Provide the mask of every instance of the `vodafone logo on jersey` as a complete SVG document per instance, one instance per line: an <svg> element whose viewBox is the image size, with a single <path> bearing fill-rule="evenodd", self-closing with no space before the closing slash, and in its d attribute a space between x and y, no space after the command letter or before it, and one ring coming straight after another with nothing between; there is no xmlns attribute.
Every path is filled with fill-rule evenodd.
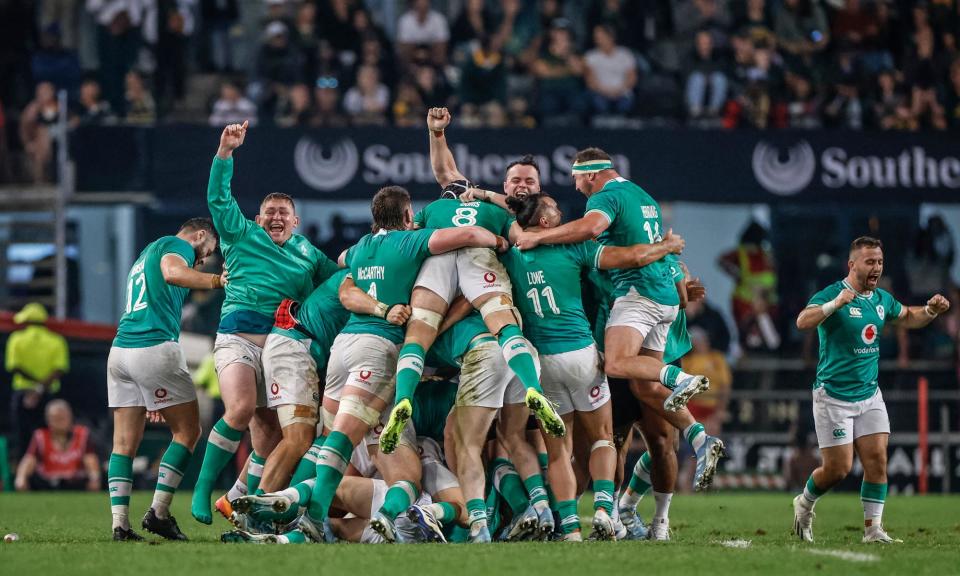
<svg viewBox="0 0 960 576"><path fill-rule="evenodd" d="M861 333L861 338L864 343L868 345L872 344L876 341L878 334L877 327L873 324L867 324L863 329Z"/></svg>

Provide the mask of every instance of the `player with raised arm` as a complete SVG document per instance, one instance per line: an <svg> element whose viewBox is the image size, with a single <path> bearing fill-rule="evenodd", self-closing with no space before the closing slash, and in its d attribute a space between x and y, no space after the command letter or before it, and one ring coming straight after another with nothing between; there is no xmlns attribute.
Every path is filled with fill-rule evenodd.
<svg viewBox="0 0 960 576"><path fill-rule="evenodd" d="M643 268L614 270L610 274L614 284L613 302L605 332L605 354L604 369L607 376L632 380L634 388L647 401L663 396L663 417L680 430L694 449L697 459L697 469L694 480L695 489L700 490L709 486L719 460L724 454L722 440L706 434L702 426L683 409L691 396L708 388L709 382L704 376L686 374L678 367L664 364L662 360L666 337L679 309L680 300L674 276L680 273L675 258L668 256ZM614 246L653 243L661 239L661 211L656 201L641 188L618 174L608 154L598 148L588 148L577 153L572 171L577 190L588 198L585 216L554 228L532 231L524 231L517 235L517 246L522 250L532 249L541 244L560 244L581 242L596 237L603 245ZM657 382L670 389L666 395L661 394L665 391Z"/></svg>
<svg viewBox="0 0 960 576"><path fill-rule="evenodd" d="M813 413L822 463L810 476L802 493L794 498L794 531L804 541L813 541L814 506L820 497L846 477L852 469L854 452L859 456L864 470L861 493L864 516L864 543L875 542L884 543L903 542L889 536L882 527L882 514L887 492L887 450L890 428L887 410L878 385L879 338L887 321L907 329L922 328L949 309L951 303L941 294L933 295L924 306L904 306L878 285L885 266L881 240L864 236L854 240L850 246L847 277L816 293L796 320L799 330L817 329L819 340L819 357L816 380L813 387Z"/></svg>
<svg viewBox="0 0 960 576"><path fill-rule="evenodd" d="M326 393L340 401L332 429L318 455L316 483L307 512L300 517L299 527L314 542L324 541L322 524L354 448L369 430L379 422L381 411L393 400L398 352L403 338L403 330L380 316L353 310L350 318L334 344L327 372ZM435 230L431 229L413 230L413 214L408 192L401 187L391 186L379 190L372 200L373 231L348 250L343 258L357 287L389 307L396 305L406 306L421 264L428 256L468 247L503 247L505 240L481 228L473 226ZM391 485L387 497L407 502L405 508L415 500L408 484Z"/></svg>
<svg viewBox="0 0 960 576"><path fill-rule="evenodd" d="M683 239L668 232L662 241L626 247L602 245L592 240L570 244L545 245L523 252L516 248L503 255L503 261L514 283L519 299L518 306L525 320L525 332L540 353L543 386L548 399L555 403L568 428L572 425L575 413L590 446L588 471L593 480L594 502L593 536L599 539L614 539L614 482L617 454L613 441L612 418L608 383L601 369L602 361L582 305L581 276L593 270L638 268L656 262L668 254L678 254L683 248ZM547 471L566 539L580 540L576 499L576 482L571 464L572 438L555 439L544 437L549 458ZM554 199L542 193L518 198L508 198L508 203L517 216L517 222L523 230L537 231L555 228L562 223L562 215Z"/></svg>
<svg viewBox="0 0 960 576"><path fill-rule="evenodd" d="M246 219L231 192L231 181L233 174L233 151L244 144L248 123L228 125L222 133L217 153L213 160L207 191L207 200L213 221L221 237L222 251L232 280L227 288L214 349L214 355L225 412L210 433L191 507L193 517L206 525L212 523L210 499L214 481L237 450L244 430L250 425L254 453L251 457L251 469L261 470L263 463L281 436L278 415L267 407L261 359L262 348L274 324L273 314L284 298L304 301L317 286L338 270L336 264L294 231L299 223L292 198L284 194L270 193L261 202L259 214L252 220ZM261 473L248 474L248 486L255 490Z"/></svg>
<svg viewBox="0 0 960 576"><path fill-rule="evenodd" d="M422 266L411 300L412 311L398 365L396 402L381 438L383 452L389 453L394 449L405 424L411 416L410 401L422 374L424 358L434 341L446 311L459 292L478 310L490 333L496 336L507 364L520 380L525 391L525 403L549 434L561 437L564 433L563 422L543 396L533 355L520 327L520 320L513 303L510 279L494 252L488 249L465 249L454 253L428 259ZM498 235L509 236L512 219L510 213L494 204L477 201L462 201L455 196L435 200L416 215L415 222L418 227L444 229L466 226L480 226ZM431 157L437 179L447 191L464 189L467 184L456 184L463 176L457 172L448 148L442 140L444 128L449 121L449 114L444 111L438 119L436 108L428 113L427 119L430 136ZM515 192L522 187L526 194L534 183L530 182L510 188Z"/></svg>
<svg viewBox="0 0 960 576"><path fill-rule="evenodd" d="M187 540L168 511L175 492L188 465L201 431L196 391L179 344L181 308L190 289L219 289L227 283L226 272L221 275L202 273L194 270L217 249L218 236L212 222L205 218L194 218L184 223L175 236L165 236L151 243L142 251L128 274L126 289L126 307L121 317L107 362L107 393L114 420L113 448L109 460L108 481L113 524L113 539L118 541L143 540L130 526L128 516L130 496L133 483L133 461L143 436L147 411L157 411L171 428L173 438L161 459L154 499L142 522L142 528L171 540Z"/></svg>

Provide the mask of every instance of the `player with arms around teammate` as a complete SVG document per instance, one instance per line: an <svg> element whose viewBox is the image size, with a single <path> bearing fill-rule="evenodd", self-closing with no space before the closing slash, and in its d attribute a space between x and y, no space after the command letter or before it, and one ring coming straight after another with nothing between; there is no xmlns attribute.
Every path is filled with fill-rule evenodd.
<svg viewBox="0 0 960 576"><path fill-rule="evenodd" d="M710 387L704 376L685 374L679 367L664 364L663 355L669 330L679 311L680 297L674 275L679 275L679 265L674 256L669 255L643 268L613 270L609 275L614 284L613 303L605 331L605 353L604 370L608 377L633 380L632 388L648 404L664 395L660 384L672 390L662 401L664 419L683 432L693 448L698 460L694 484L697 489L707 488L723 452L723 442L706 434L684 408L691 396ZM572 171L577 190L588 198L585 215L581 218L550 229L523 231L517 237L517 245L522 251L543 244L560 244L581 242L597 236L600 243L609 246L629 246L635 244L651 244L660 240L662 227L660 206L646 191L618 174L608 154L597 148L588 148L577 153Z"/></svg>
<svg viewBox="0 0 960 576"><path fill-rule="evenodd" d="M922 328L951 307L944 295L936 294L923 306L904 307L892 295L878 287L884 264L882 243L872 237L859 237L851 243L848 262L849 272L846 278L827 287L813 296L795 322L800 330L817 329L820 343L817 376L813 392L813 410L822 463L810 476L803 492L794 499L794 526L796 534L804 540L813 542L812 523L816 501L851 472L854 452L860 457L864 471L861 493L864 516L864 543L873 542L888 543L901 542L890 537L883 529L881 521L887 490L887 449L890 430L888 415L878 384L879 338L887 320L905 328Z"/></svg>
<svg viewBox="0 0 960 576"><path fill-rule="evenodd" d="M195 389L179 343L181 308L190 289L217 289L226 285L226 271L221 275L206 274L193 270L216 250L218 237L212 222L204 218L194 218L183 224L175 236L165 236L149 244L141 253L128 274L126 289L126 306L108 357L107 373L108 403L113 410L114 426L113 447L109 462L108 482L113 523L113 540L135 541L144 539L129 526L128 511L133 479L132 464L143 435L147 411L158 411L170 426L173 437L161 460L153 504L143 518L142 528L171 540L186 540L173 517L169 515L169 507L200 435L199 415Z"/></svg>
<svg viewBox="0 0 960 576"><path fill-rule="evenodd" d="M575 412L591 447L588 459L594 492L594 538L614 539L613 511L617 454L613 441L612 416L608 383L601 369L601 359L582 305L581 278L583 274L597 269L634 268L656 262L669 253L679 253L684 246L681 238L668 233L662 242L627 247L604 246L592 240L573 244L545 245L523 252L515 248L503 255L503 261L514 282L519 300L518 305L525 320L525 332L540 353L543 386L548 399L555 403L568 428L572 425ZM579 521L576 502L576 482L571 464L572 438L556 439L545 437L549 458L548 473L566 538L579 539ZM549 229L561 225L562 215L555 201L544 193L509 199L508 203L517 215L517 222L523 230Z"/></svg>
<svg viewBox="0 0 960 576"><path fill-rule="evenodd" d="M504 247L505 240L477 226L458 227L441 230L425 229L413 230L413 214L409 194L402 187L390 186L379 190L372 200L373 231L348 250L343 258L357 287L387 306L386 317L354 308L345 327L334 343L327 372L325 395L340 401L332 429L319 453L317 461L317 479L308 510L300 519L299 526L309 539L323 542L322 521L326 518L331 502L355 447L369 430L378 424L382 410L393 400L398 352L403 339L403 329L389 321L389 308L398 305L405 308L422 262L429 256L467 247ZM385 478L391 485L386 498L409 499L403 509L416 500L416 488L409 483ZM401 479L417 476L399 465L383 467ZM410 460L404 452L417 449L406 447L395 456L402 463ZM414 451L412 460L419 462Z"/></svg>
<svg viewBox="0 0 960 576"><path fill-rule="evenodd" d="M251 457L251 467L259 469L279 439L279 425L276 413L267 408L261 357L263 345L274 324L274 313L284 298L303 302L314 289L337 270L337 265L316 248L304 237L293 233L299 222L292 199L285 194L273 193L265 196L255 220L246 219L231 192L233 169L233 151L243 144L248 124L227 126L223 131L217 153L213 160L207 192L208 207L222 242L222 250L231 279L222 308L214 354L225 412L211 431L191 506L192 515L200 522L211 524L210 497L214 481L236 452L244 430L250 425L254 453ZM248 487L255 488L258 481L252 481L248 473Z"/></svg>

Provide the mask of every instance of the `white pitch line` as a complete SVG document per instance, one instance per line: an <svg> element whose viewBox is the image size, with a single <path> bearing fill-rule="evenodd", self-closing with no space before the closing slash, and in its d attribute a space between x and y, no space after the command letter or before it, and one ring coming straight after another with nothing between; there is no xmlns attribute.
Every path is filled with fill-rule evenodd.
<svg viewBox="0 0 960 576"><path fill-rule="evenodd" d="M816 549L809 549L805 552L816 555L832 557L854 562L872 562L879 561L880 557L876 555L842 550Z"/></svg>
<svg viewBox="0 0 960 576"><path fill-rule="evenodd" d="M751 540L738 539L729 540L721 541L720 544L725 547L732 548L738 548L743 549L751 547L752 543Z"/></svg>

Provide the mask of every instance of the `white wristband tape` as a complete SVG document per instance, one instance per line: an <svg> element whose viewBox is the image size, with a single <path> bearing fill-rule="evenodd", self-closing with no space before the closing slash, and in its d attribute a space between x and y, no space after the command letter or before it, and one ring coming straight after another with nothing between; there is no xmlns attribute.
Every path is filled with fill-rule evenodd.
<svg viewBox="0 0 960 576"><path fill-rule="evenodd" d="M836 300L832 300L820 306L825 317L831 316L836 310L838 306Z"/></svg>
<svg viewBox="0 0 960 576"><path fill-rule="evenodd" d="M925 305L924 310L924 311L928 316L932 318L936 318L938 315L938 313L932 311L929 305Z"/></svg>
<svg viewBox="0 0 960 576"><path fill-rule="evenodd" d="M375 315L381 318L385 318L389 310L389 308L386 304L382 302L377 302L375 309Z"/></svg>

